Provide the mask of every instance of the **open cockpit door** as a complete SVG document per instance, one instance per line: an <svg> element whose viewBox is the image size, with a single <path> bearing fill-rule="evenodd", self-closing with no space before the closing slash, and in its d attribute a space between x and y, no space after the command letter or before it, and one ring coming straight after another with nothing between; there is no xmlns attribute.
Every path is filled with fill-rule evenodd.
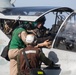
<svg viewBox="0 0 76 75"><path fill-rule="evenodd" d="M47 14L51 12L62 12L60 13L65 12L72 12L73 10L73 9L66 7L58 7L44 6L41 6L37 7L16 7L10 8L6 8L7 10L2 12L1 14L0 12L0 19L10 19L14 20L18 19L24 21L35 21L42 16Z"/></svg>

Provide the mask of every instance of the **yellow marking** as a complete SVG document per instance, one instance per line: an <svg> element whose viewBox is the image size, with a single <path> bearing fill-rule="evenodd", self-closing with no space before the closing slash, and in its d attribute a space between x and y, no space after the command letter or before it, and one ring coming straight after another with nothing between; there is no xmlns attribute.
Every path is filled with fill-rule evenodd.
<svg viewBox="0 0 76 75"><path fill-rule="evenodd" d="M41 71L36 72L39 74L37 75L40 75L44 73Z"/></svg>

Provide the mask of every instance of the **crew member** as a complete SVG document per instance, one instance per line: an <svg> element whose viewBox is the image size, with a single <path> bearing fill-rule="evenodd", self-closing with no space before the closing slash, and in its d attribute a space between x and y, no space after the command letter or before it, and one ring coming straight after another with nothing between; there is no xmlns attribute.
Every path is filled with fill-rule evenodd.
<svg viewBox="0 0 76 75"><path fill-rule="evenodd" d="M40 48L37 48L41 45L39 43L36 47L35 44L36 46L35 42L36 44L35 40L36 40L34 35L32 34L28 34L26 37L25 42L26 40L26 48L24 48L24 49L20 51L20 53L18 57L18 65L19 63L18 68L20 68L19 71L20 69L19 73L22 73L20 75L24 74L25 75L29 75L30 71L29 73L30 70L28 69L32 68L30 69L35 68L40 68L40 64L41 66L40 62L44 62L46 66L47 65L51 67L55 66L54 65L53 61L47 58L43 52L42 52ZM24 50L27 56L27 58L29 62L28 64L30 65L29 67L26 63L26 59L24 57L23 52ZM46 43L46 42L45 41L45 43ZM19 60L19 58L20 58L20 59Z"/></svg>

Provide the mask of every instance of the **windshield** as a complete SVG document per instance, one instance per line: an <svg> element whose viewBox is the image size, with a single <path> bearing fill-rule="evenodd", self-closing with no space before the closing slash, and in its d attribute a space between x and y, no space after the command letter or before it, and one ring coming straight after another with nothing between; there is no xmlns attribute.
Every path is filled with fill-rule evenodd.
<svg viewBox="0 0 76 75"><path fill-rule="evenodd" d="M76 51L76 13L73 13L73 15L72 13L63 25L59 32L57 36L54 44L54 48L65 50L74 51Z"/></svg>

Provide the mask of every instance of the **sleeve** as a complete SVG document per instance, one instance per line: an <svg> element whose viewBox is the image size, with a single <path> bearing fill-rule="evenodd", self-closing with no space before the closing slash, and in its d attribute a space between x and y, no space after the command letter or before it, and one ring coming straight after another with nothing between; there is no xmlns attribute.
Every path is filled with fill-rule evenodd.
<svg viewBox="0 0 76 75"><path fill-rule="evenodd" d="M37 38L37 43L41 43L45 41L46 40L50 40L51 42L52 38L51 36L46 36L48 37L43 37Z"/></svg>
<svg viewBox="0 0 76 75"><path fill-rule="evenodd" d="M53 61L46 57L44 53L42 52L40 52L40 59L45 65L52 66L53 65Z"/></svg>
<svg viewBox="0 0 76 75"><path fill-rule="evenodd" d="M15 35L16 33L16 35L22 32L23 31L27 31L25 29L21 28L17 28L13 31L13 35Z"/></svg>
<svg viewBox="0 0 76 75"><path fill-rule="evenodd" d="M22 32L23 31L27 31L25 29L21 28L18 29L18 34Z"/></svg>

